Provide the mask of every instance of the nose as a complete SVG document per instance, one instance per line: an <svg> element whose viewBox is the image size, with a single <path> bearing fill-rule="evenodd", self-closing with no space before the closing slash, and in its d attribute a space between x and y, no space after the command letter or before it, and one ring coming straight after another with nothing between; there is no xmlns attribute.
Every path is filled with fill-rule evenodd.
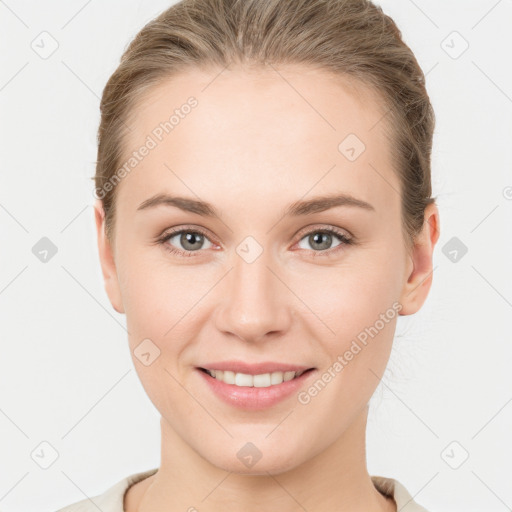
<svg viewBox="0 0 512 512"><path fill-rule="evenodd" d="M248 342L257 342L265 340L271 336L275 337L283 334L290 328L292 315L291 311L293 295L279 277L279 272L270 267L270 262L264 251L255 261L249 263L239 256L235 255L233 268L222 281L219 291L223 298L218 306L215 317L216 328L225 334L232 334Z"/></svg>

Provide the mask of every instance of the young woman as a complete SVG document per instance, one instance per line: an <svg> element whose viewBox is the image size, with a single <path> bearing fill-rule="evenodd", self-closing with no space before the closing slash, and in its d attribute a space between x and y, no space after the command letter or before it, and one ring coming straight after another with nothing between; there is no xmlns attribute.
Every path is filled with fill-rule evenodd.
<svg viewBox="0 0 512 512"><path fill-rule="evenodd" d="M431 193L430 160L434 118L421 69L393 21L367 0L182 0L148 23L130 44L103 91L96 177L96 221L100 260L108 296L116 312L125 313L133 362L146 392L161 415L161 467L128 476L100 495L68 506L60 511L147 512L207 511L354 512L425 511L398 480L367 474L365 436L369 401L384 372L390 354L398 315L412 315L422 307L432 283L432 255L439 236L439 213Z"/></svg>

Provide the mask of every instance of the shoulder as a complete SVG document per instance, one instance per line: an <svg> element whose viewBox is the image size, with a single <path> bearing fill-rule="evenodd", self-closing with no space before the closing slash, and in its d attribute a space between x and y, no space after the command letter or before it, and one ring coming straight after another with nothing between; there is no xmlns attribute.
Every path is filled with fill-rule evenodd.
<svg viewBox="0 0 512 512"><path fill-rule="evenodd" d="M381 476L371 476L372 481L378 490L385 495L393 497L396 503L398 512L430 512L412 499L413 498L405 487L398 480Z"/></svg>
<svg viewBox="0 0 512 512"><path fill-rule="evenodd" d="M158 468L154 468L145 471L132 474L123 478L100 494L78 501L56 511L57 512L98 512L98 509L104 512L124 512L124 503L123 505L124 496L129 487L139 481L152 475L157 472Z"/></svg>

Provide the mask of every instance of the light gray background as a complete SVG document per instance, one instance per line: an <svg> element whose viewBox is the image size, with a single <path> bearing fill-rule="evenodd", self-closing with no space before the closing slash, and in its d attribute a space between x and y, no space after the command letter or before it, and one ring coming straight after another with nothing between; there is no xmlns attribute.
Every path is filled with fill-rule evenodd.
<svg viewBox="0 0 512 512"><path fill-rule="evenodd" d="M140 385L128 351L124 317L113 310L104 291L97 254L92 205L93 177L101 91L129 41L147 21L170 5L170 1L43 1L0 1L1 64L0 69L1 141L0 231L2 244L0 272L0 511L50 511L101 492L129 474L159 466L159 416ZM414 316L399 319L396 342L386 374L373 398L368 427L368 460L370 473L397 478L429 511L503 511L512 509L512 394L510 322L512 318L512 161L510 149L512 138L511 1L386 0L380 4L396 21L427 75L427 85L437 116L433 156L433 181L441 216L441 236L436 248L433 287L424 308ZM57 254L44 264L31 252L34 245L45 235L59 248ZM467 246L468 252L455 262L443 253L455 242ZM52 48L45 30L59 43L56 52L44 59L33 49ZM59 457L45 470L40 465L51 464L53 449ZM459 464L466 453L470 456L457 470L450 467ZM459 57L465 40L470 46Z"/></svg>

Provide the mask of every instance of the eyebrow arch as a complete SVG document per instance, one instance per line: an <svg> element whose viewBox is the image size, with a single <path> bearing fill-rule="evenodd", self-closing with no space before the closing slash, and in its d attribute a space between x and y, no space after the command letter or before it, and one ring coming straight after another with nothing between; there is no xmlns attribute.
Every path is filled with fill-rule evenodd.
<svg viewBox="0 0 512 512"><path fill-rule="evenodd" d="M336 207L343 206L358 207L366 210L375 212L375 208L369 203L354 197L348 194L335 194L337 195L318 196L306 201L298 201L291 204L285 211L285 216L297 216L308 215L324 211Z"/></svg>
<svg viewBox="0 0 512 512"><path fill-rule="evenodd" d="M306 201L302 200L292 203L285 211L284 216L304 216L324 211L336 207L343 206L358 207L366 210L375 212L375 208L370 204L347 194L335 194L337 195L318 196ZM142 210L156 207L162 205L178 207L179 209L207 217L219 217L216 209L210 204L206 202L178 196L171 196L167 194L158 194L141 203L136 210Z"/></svg>
<svg viewBox="0 0 512 512"><path fill-rule="evenodd" d="M165 194L157 194L146 200L138 206L137 210L142 210L156 207L162 205L173 206L182 210L197 214L203 216L212 217L217 216L217 214L214 207L209 204L209 203L184 197L172 196Z"/></svg>

